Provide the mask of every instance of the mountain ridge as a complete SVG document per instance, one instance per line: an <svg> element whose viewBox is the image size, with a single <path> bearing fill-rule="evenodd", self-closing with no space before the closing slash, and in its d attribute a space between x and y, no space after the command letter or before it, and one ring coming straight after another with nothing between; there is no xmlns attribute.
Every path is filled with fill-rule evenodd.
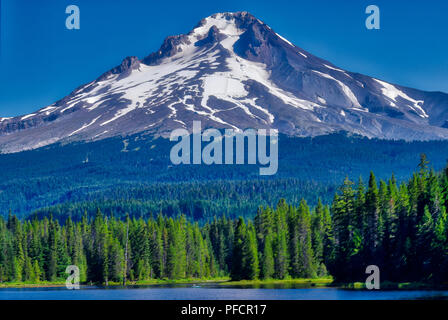
<svg viewBox="0 0 448 320"><path fill-rule="evenodd" d="M95 80L79 87L61 100L32 114L11 118L0 118L0 152L8 153L37 148L58 142L89 141L144 132L157 136L168 136L171 131L180 127L191 130L192 120L201 120L204 127L245 129L250 128L274 128L287 135L296 136L315 136L344 131L372 138L415 140L448 140L448 94L440 92L428 92L404 87L357 73L344 70L294 45L263 22L247 12L216 14L203 19L190 33L167 37L158 50L141 59L134 57L126 57L120 65L106 72Z"/></svg>

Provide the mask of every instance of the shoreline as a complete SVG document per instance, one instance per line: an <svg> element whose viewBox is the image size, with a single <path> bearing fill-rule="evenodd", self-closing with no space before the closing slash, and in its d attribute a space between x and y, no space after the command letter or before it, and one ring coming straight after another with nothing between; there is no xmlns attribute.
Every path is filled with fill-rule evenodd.
<svg viewBox="0 0 448 320"><path fill-rule="evenodd" d="M128 281L126 287L145 286L168 285L196 284L207 284L205 283L219 284L230 281L228 278L218 278L216 279L192 279L174 280L158 279L142 281L135 281L137 282ZM9 288L13 289L28 288L53 288L64 287L66 286L65 281L57 281L53 282L25 283L0 283L0 289L5 289ZM116 287L122 287L122 284L117 282L109 282L108 287L104 284L92 283L80 283L81 287L86 287L95 286L99 288Z"/></svg>
<svg viewBox="0 0 448 320"><path fill-rule="evenodd" d="M262 280L249 280L233 281L229 278L219 278L215 279L188 279L176 280L158 279L132 282L128 281L126 287L168 285L182 285L195 284L199 285L204 284L213 284L224 287L233 286L280 285L309 285L310 287L323 286L330 286L333 281L331 278L303 279L290 279L278 280L274 279ZM65 287L65 282L59 282L24 283L0 283L0 289L11 288L42 288ZM100 288L109 287L122 287L122 283L110 282L108 286L104 284L86 283L82 283L81 286L96 286Z"/></svg>
<svg viewBox="0 0 448 320"><path fill-rule="evenodd" d="M280 280L276 279L258 280L249 280L233 281L231 280L219 285L226 286L251 286L258 285L262 286L267 285L308 285L311 287L325 286L330 287L333 282L333 278L314 278L316 279L310 278L312 279L284 279Z"/></svg>
<svg viewBox="0 0 448 320"><path fill-rule="evenodd" d="M399 290L432 290L436 291L441 290L448 290L448 283L444 283L436 285L432 283L418 282L381 282L379 291ZM361 282L356 282L352 283L334 283L333 286L338 287L349 290L367 290L365 284Z"/></svg>
<svg viewBox="0 0 448 320"><path fill-rule="evenodd" d="M332 278L300 279L287 279L279 280L275 279L259 280L249 280L233 281L228 278L219 278L215 279L188 279L178 280L158 279L142 281L128 282L126 288L145 286L172 285L215 285L225 289L233 286L240 287L251 287L280 286L275 289L282 289L281 286L303 286L303 288L339 288L347 290L366 290L365 284L360 282L350 283L335 283ZM398 290L448 290L448 284L435 285L421 282L409 282L399 283L383 282L379 291ZM0 283L0 289L19 289L42 288L56 288L65 287L65 281L56 281L54 282L24 283ZM80 284L83 288L92 286L100 288L117 287L122 287L122 283L112 282L107 287L105 284L85 283Z"/></svg>
<svg viewBox="0 0 448 320"><path fill-rule="evenodd" d="M50 288L65 287L66 285L64 280L64 282L58 281L60 282L49 282L29 283L0 283L0 289L5 289L10 288L14 289L29 288Z"/></svg>

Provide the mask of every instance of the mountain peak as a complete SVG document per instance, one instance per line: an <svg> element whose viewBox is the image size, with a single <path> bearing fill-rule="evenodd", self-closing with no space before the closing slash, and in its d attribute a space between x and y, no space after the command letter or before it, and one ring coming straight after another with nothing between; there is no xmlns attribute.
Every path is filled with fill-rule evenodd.
<svg viewBox="0 0 448 320"><path fill-rule="evenodd" d="M206 18L201 20L197 26L188 34L197 36L202 37L209 31L211 27L215 26L219 31L221 33L231 36L235 36L241 34L241 30L246 31L250 26L257 25L264 25L261 21L254 16L248 12L244 11L237 12L231 12L217 13L210 16Z"/></svg>
<svg viewBox="0 0 448 320"><path fill-rule="evenodd" d="M13 152L40 147L57 142L97 140L115 136L123 136L143 132L150 134L166 136L173 130L180 127L190 129L193 120L201 121L204 127L222 129L277 129L281 133L294 136L313 136L342 131L378 138L414 140L448 139L448 94L430 93L402 87L359 74L346 71L303 50L279 35L249 12L218 13L203 19L190 33L166 37L160 49L140 61L137 57L127 57L120 64L96 80L78 88L68 96L52 105L27 115L10 119L0 118L0 152Z"/></svg>
<svg viewBox="0 0 448 320"><path fill-rule="evenodd" d="M261 21L255 17L255 16L250 13L246 11L239 11L237 12L226 12L216 13L205 18L201 20L195 29L205 24L210 21L227 21L237 23L243 23L241 22L250 23L257 23L255 22L261 23Z"/></svg>
<svg viewBox="0 0 448 320"><path fill-rule="evenodd" d="M143 63L149 65L158 65L163 59L172 57L183 52L191 50L192 48L210 45L222 42L227 49L233 51L233 46L243 35L247 36L243 39L251 49L267 42L265 41L272 39L282 42L288 46L294 47L292 43L277 34L268 26L247 11L241 11L237 12L231 12L217 13L201 20L189 33L167 37L158 51L151 54L142 60ZM238 44L241 52L242 40Z"/></svg>

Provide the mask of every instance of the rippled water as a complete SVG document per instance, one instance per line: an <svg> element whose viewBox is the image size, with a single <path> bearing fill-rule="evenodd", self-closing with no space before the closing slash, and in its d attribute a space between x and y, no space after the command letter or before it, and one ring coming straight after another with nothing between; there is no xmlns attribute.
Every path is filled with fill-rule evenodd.
<svg viewBox="0 0 448 320"><path fill-rule="evenodd" d="M199 287L191 285L133 287L112 287L108 288L90 287L83 287L79 290L69 290L60 288L0 289L0 300L394 300L417 299L448 299L448 291L407 290L391 291L377 291L349 290L338 288L297 288L293 289L263 288L223 287L211 284L207 284Z"/></svg>

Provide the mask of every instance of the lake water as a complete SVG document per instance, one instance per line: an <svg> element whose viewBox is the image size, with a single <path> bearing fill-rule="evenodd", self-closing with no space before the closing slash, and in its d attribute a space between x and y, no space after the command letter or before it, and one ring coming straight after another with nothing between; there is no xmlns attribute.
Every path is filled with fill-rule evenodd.
<svg viewBox="0 0 448 320"><path fill-rule="evenodd" d="M131 287L112 287L108 288L90 287L83 287L79 290L68 290L64 288L54 288L0 289L0 300L384 300L435 299L448 299L448 291L411 290L407 291L376 291L350 290L338 288L290 288L286 289L270 288L224 287L210 284L197 287L190 285Z"/></svg>

